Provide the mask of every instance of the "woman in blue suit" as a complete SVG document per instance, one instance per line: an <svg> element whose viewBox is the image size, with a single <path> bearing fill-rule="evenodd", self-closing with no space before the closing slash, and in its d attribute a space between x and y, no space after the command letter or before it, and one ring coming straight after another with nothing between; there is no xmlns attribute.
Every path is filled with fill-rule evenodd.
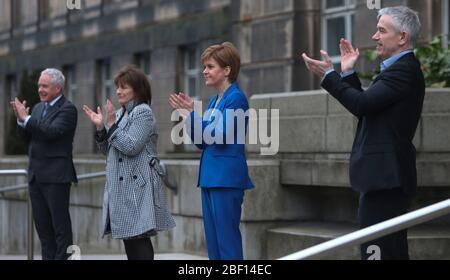
<svg viewBox="0 0 450 280"><path fill-rule="evenodd" d="M245 114L249 108L245 94L240 90L236 82L240 67L240 57L236 48L229 41L222 44L210 46L202 53L201 60L204 66L203 72L206 86L215 88L218 94L212 98L203 117L194 111L194 101L183 93L171 95L169 102L174 109L178 109L186 121L188 133L196 146L202 150L199 173L198 185L201 189L204 227L209 259L214 260L243 260L242 240L239 228L244 191L254 187L252 182L248 175L248 169L245 156L245 136L248 118Z"/></svg>

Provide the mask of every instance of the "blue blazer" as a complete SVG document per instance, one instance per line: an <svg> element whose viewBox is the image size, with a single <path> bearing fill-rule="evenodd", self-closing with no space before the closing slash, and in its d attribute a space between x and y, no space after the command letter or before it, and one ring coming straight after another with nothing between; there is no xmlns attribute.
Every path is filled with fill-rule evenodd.
<svg viewBox="0 0 450 280"><path fill-rule="evenodd" d="M245 136L248 123L248 114L244 115L248 110L249 106L245 95L239 88L237 83L233 83L226 91L214 110L212 110L217 100L218 96L213 97L209 103L207 111L204 113L203 118L193 111L187 119L187 132L196 146L203 150L201 157L199 171L198 186L205 188L223 187L241 189L249 189L255 187L248 175L248 168L245 155ZM227 117L227 108L229 113L238 111L241 117L232 116ZM231 122L231 117L235 120Z"/></svg>

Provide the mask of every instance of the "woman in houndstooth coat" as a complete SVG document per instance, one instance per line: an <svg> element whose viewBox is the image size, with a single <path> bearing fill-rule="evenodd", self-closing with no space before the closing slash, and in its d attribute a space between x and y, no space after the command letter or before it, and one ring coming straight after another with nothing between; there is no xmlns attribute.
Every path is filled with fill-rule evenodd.
<svg viewBox="0 0 450 280"><path fill-rule="evenodd" d="M117 88L116 93L121 107L117 112L111 102L107 99L106 110L106 123L104 127L102 113L99 106L96 113L86 106L82 106L85 112L97 128L95 138L100 151L106 155L106 184L104 192L103 211L103 235L110 234L116 239L123 239L128 259L153 259L154 254L150 236L156 235L157 231L168 230L176 225L167 207L160 177L161 172L156 155L157 135L154 117L150 107L151 101L151 90L150 85L144 73L134 66L124 66L113 80Z"/></svg>

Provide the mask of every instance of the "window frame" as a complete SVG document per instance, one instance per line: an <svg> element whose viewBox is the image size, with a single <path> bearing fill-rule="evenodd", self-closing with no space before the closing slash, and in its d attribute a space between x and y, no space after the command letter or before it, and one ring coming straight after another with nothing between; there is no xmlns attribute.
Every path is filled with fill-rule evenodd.
<svg viewBox="0 0 450 280"><path fill-rule="evenodd" d="M111 64L111 59L109 58L105 58L98 61L98 68L99 72L98 75L99 79L98 84L100 101L99 99L97 103L98 104L103 108L106 104L106 99L110 99L113 94L112 89L113 91L113 82ZM109 92L105 91L109 86Z"/></svg>
<svg viewBox="0 0 450 280"><path fill-rule="evenodd" d="M136 65L140 69L142 70L147 77L150 82L152 80L151 69L151 61L152 63L151 55L151 51L149 50L150 51L145 51L137 53L134 56L134 61ZM148 71L146 71L146 68L148 68Z"/></svg>
<svg viewBox="0 0 450 280"><path fill-rule="evenodd" d="M356 1L352 0L345 0L343 6L326 9L326 0L322 0L321 13L321 21L322 25L321 29L322 35L322 49L327 51L328 42L327 38L328 33L327 26L327 21L331 19L340 18L344 17L345 27L345 38L352 42L354 36L353 19L356 13ZM330 55L333 64L338 64L340 61L340 55Z"/></svg>
<svg viewBox="0 0 450 280"><path fill-rule="evenodd" d="M74 105L76 100L78 87L77 84L77 71L76 73L77 68L75 64L71 64L63 67L66 80L66 84L65 85L66 89L65 92L67 93L67 97Z"/></svg>
<svg viewBox="0 0 450 280"><path fill-rule="evenodd" d="M191 45L192 46L185 46L182 51L183 67L183 87L186 94L192 98L196 99L199 97L200 83L200 79L201 67L199 67L200 54L196 47ZM194 54L193 62L194 60L196 68L189 68L190 54ZM190 92L190 79L194 77L195 83L194 87L196 92Z"/></svg>

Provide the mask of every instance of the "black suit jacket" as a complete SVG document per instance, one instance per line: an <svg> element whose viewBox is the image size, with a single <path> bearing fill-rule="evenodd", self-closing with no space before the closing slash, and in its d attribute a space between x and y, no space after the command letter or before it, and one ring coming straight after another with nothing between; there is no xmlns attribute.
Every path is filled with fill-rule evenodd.
<svg viewBox="0 0 450 280"><path fill-rule="evenodd" d="M45 106L43 102L36 104L33 110L25 128L18 126L19 132L29 143L29 148L28 153L29 159L28 178L30 182L33 178L40 183L64 183L77 182L76 174L72 158L73 140L77 123L77 110L75 106L63 96L48 110L44 118L40 118Z"/></svg>
<svg viewBox="0 0 450 280"><path fill-rule="evenodd" d="M350 159L350 181L353 189L363 193L374 190L387 189L401 187L408 193L413 193L417 185L416 162L416 151L412 142L421 114L425 91L425 85L420 63L415 57L413 53L408 53L382 72L374 81L367 90L363 91L361 84L356 74L343 78L336 72L331 73L322 81L322 86L346 108L359 119Z"/></svg>

